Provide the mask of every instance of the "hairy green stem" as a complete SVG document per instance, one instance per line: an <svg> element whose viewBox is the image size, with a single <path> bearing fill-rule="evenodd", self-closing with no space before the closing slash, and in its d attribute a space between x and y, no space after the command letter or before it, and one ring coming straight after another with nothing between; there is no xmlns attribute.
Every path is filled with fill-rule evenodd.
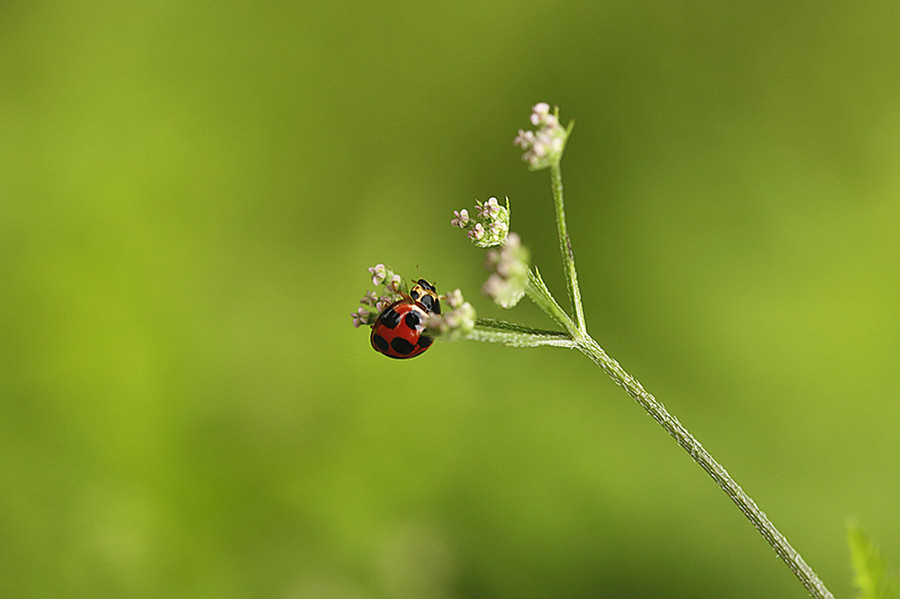
<svg viewBox="0 0 900 599"><path fill-rule="evenodd" d="M813 597L820 599L833 599L833 595L806 562L749 496L691 433L651 394L645 390L639 382L622 368L614 359L610 358L594 339L587 335L576 337L577 348L599 366L618 384L623 387L634 400L663 427L703 470L707 472L744 514L796 576Z"/></svg>
<svg viewBox="0 0 900 599"><path fill-rule="evenodd" d="M546 286L536 266L528 274L528 280L525 291L526 295L558 324L564 328L571 335L576 332L576 326L572 321L568 314L561 308Z"/></svg>
<svg viewBox="0 0 900 599"><path fill-rule="evenodd" d="M816 574L752 499L691 433L668 410L616 361L610 357L592 337L579 329L577 324L561 308L547 288L538 271L530 271L526 294L546 313L564 328L565 332L534 329L521 324L487 319L479 319L474 330L467 335L466 339L501 343L518 347L546 345L578 349L600 367L658 422L731 499L765 539L814 598L821 599L833 599L833 595Z"/></svg>
<svg viewBox="0 0 900 599"><path fill-rule="evenodd" d="M561 173L558 161L551 166L551 180L557 219L560 248L566 274L567 288L575 316L574 322L561 308L547 288L536 268L530 272L526 294L546 313L566 330L578 349L604 370L618 385L622 386L641 407L657 421L732 500L811 594L818 599L833 599L833 595L815 573L751 498L701 444L664 406L602 349L600 345L587 334L571 243L566 228Z"/></svg>
<svg viewBox="0 0 900 599"><path fill-rule="evenodd" d="M600 367L658 422L731 499L765 539L814 598L821 599L833 599L833 595L815 573L751 498L688 430L664 406L602 349L600 345L587 333L573 252L566 224L560 163L561 154L550 166L552 193L555 207L560 249L563 261L568 294L574 318L561 307L548 289L536 267L529 271L525 294L565 331L550 331L534 329L520 324L491 320L478 320L473 330L466 335L468 339L503 343L514 346L551 345L578 349ZM566 134L571 133L571 123Z"/></svg>
<svg viewBox="0 0 900 599"><path fill-rule="evenodd" d="M571 306L574 312L577 328L582 333L586 332L586 328L581 297L574 260L574 254L567 228L564 205L563 188L560 161L558 160L550 166L552 194L554 201L561 255L563 260L567 289Z"/></svg>
<svg viewBox="0 0 900 599"><path fill-rule="evenodd" d="M465 338L469 340L498 343L514 347L532 347L541 345L570 348L576 347L576 343L566 332L536 329L517 323L491 319L478 319L473 330L466 334Z"/></svg>

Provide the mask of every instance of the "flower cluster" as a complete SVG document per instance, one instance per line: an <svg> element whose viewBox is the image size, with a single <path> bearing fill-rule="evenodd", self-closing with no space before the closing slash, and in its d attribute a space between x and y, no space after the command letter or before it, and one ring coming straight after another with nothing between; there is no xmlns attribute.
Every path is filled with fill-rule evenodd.
<svg viewBox="0 0 900 599"><path fill-rule="evenodd" d="M569 131L560 125L557 114L558 108L551 115L549 103L541 102L533 106L530 121L537 128L534 132L520 129L513 143L524 149L523 160L529 164L530 170L540 170L548 167L558 162L562 155Z"/></svg>
<svg viewBox="0 0 900 599"><path fill-rule="evenodd" d="M522 245L520 238L516 233L511 233L502 248L489 250L486 257L485 268L492 272L482 289L484 293L490 297L499 305L504 308L513 308L524 295L528 280L529 262L530 254L527 248Z"/></svg>
<svg viewBox="0 0 900 599"><path fill-rule="evenodd" d="M402 280L400 276L396 274L383 264L378 264L368 269L372 280L372 284L382 288L380 293L373 291L368 291L360 301L361 306L355 312L351 314L354 327L366 324L371 324L383 309L401 297L400 291Z"/></svg>
<svg viewBox="0 0 900 599"><path fill-rule="evenodd" d="M467 209L454 211L454 218L450 221L452 225L468 231L468 236L475 245L483 248L502 245L505 241L509 232L509 222L510 218L509 199L506 197L506 206L501 206L495 196L482 203L476 200L476 216L470 216Z"/></svg>
<svg viewBox="0 0 900 599"><path fill-rule="evenodd" d="M402 278L382 263L368 269L372 279L372 284L382 288L377 291L368 291L360 301L360 306L357 311L351 314L354 327L371 324L385 308L403 297L410 297L401 290ZM433 336L440 335L450 339L462 337L474 328L476 316L474 307L462 297L462 292L458 289L445 296L441 296L442 314L430 314L424 324Z"/></svg>
<svg viewBox="0 0 900 599"><path fill-rule="evenodd" d="M456 339L462 337L474 328L476 317L475 309L469 302L465 301L460 290L456 289L442 298L443 310L443 315L432 314L424 321L429 334L440 335L446 339Z"/></svg>

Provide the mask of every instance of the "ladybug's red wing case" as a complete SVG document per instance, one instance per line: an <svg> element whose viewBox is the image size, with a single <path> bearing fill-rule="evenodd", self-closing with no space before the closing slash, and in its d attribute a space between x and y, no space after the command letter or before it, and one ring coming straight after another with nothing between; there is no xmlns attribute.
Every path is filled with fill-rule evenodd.
<svg viewBox="0 0 900 599"><path fill-rule="evenodd" d="M427 312L413 301L402 299L384 309L373 325L370 339L372 345L375 350L391 358L403 359L415 357L424 352L431 344L434 339L421 333L424 329L424 322Z"/></svg>
<svg viewBox="0 0 900 599"><path fill-rule="evenodd" d="M370 341L375 350L391 358L404 359L420 355L432 344L433 338L422 334L425 328L424 321L429 314L441 314L440 297L436 292L435 287L423 279L419 279L408 295L385 308L379 315L372 326Z"/></svg>

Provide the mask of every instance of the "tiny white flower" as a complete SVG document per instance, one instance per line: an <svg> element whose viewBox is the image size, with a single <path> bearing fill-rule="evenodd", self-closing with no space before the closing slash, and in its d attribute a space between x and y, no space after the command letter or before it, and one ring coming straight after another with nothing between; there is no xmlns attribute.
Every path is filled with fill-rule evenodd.
<svg viewBox="0 0 900 599"><path fill-rule="evenodd" d="M361 325L368 324L371 312L360 306L357 311L352 314L353 326L357 328Z"/></svg>
<svg viewBox="0 0 900 599"><path fill-rule="evenodd" d="M372 281L373 285L379 285L386 279L387 275L387 267L383 264L377 264L377 265L368 269L372 276Z"/></svg>
<svg viewBox="0 0 900 599"><path fill-rule="evenodd" d="M535 126L541 125L547 123L547 118L553 116L548 113L550 109L549 104L542 102L532 107L532 113L530 117L531 123Z"/></svg>
<svg viewBox="0 0 900 599"><path fill-rule="evenodd" d="M554 128L559 125L557 117L553 114L542 114L538 116L536 124L534 121L536 115L532 114L532 120L533 124L538 125L545 129Z"/></svg>
<svg viewBox="0 0 900 599"><path fill-rule="evenodd" d="M393 272L385 264L378 264L368 268L374 284L381 288L376 291L368 291L360 300L361 306L351 315L354 328L374 322L380 312L401 297L400 288L402 281L401 277Z"/></svg>
<svg viewBox="0 0 900 599"><path fill-rule="evenodd" d="M496 273L492 273L483 285L482 290L484 294L490 297L497 297L503 286L504 282L503 278Z"/></svg>
<svg viewBox="0 0 900 599"><path fill-rule="evenodd" d="M455 218L451 222L451 226L456 226L460 228L465 228L469 221L469 217L467 209L463 209L458 211L454 211Z"/></svg>
<svg viewBox="0 0 900 599"><path fill-rule="evenodd" d="M360 301L360 303L365 305L374 306L377 300L377 294L373 291L369 291Z"/></svg>
<svg viewBox="0 0 900 599"><path fill-rule="evenodd" d="M486 252L485 258L485 262L484 267L489 270L493 270L500 261L500 252L496 249L491 249Z"/></svg>
<svg viewBox="0 0 900 599"><path fill-rule="evenodd" d="M500 249L493 249L488 252L486 257L485 268L492 272L482 288L483 293L489 296L501 307L508 308L514 307L524 295L528 280L529 252L521 243L519 236L515 233L509 233L505 243Z"/></svg>
<svg viewBox="0 0 900 599"><path fill-rule="evenodd" d="M460 289L456 289L445 296L445 301L448 306L452 309L457 308L464 302L463 297Z"/></svg>
<svg viewBox="0 0 900 599"><path fill-rule="evenodd" d="M568 131L560 125L558 118L555 113L551 113L549 104L541 102L532 107L530 118L531 124L537 127L537 131L525 131L520 129L513 142L524 150L522 158L527 162L532 170L538 170L549 167L559 161L563 152Z"/></svg>
<svg viewBox="0 0 900 599"><path fill-rule="evenodd" d="M506 206L500 205L498 199L493 196L483 203L476 200L476 214L470 218L466 210L456 212L457 218L451 221L451 225L458 226L466 230L469 238L476 246L484 248L501 245L504 243L509 230L510 213L508 197L506 200ZM467 222L464 226L459 222L463 214L468 218Z"/></svg>
<svg viewBox="0 0 900 599"><path fill-rule="evenodd" d="M500 212L501 208L496 197L491 197L482 205L476 206L480 217L484 219L492 219Z"/></svg>
<svg viewBox="0 0 900 599"><path fill-rule="evenodd" d="M519 146L523 149L527 149L530 145L534 143L534 133L531 131L525 131L519 128L517 137L513 141L513 143Z"/></svg>
<svg viewBox="0 0 900 599"><path fill-rule="evenodd" d="M549 146L549 152L556 154L561 152L563 148L564 143L564 139L560 137L556 137L551 140Z"/></svg>
<svg viewBox="0 0 900 599"><path fill-rule="evenodd" d="M394 296L384 295L378 299L375 305L376 310L380 313L387 307L392 304L395 300Z"/></svg>
<svg viewBox="0 0 900 599"><path fill-rule="evenodd" d="M440 335L446 339L454 339L462 337L474 328L476 317L475 310L469 302L465 301L460 290L456 289L443 297L445 305L450 310L445 310L443 314L429 314L425 321L426 329L436 335Z"/></svg>

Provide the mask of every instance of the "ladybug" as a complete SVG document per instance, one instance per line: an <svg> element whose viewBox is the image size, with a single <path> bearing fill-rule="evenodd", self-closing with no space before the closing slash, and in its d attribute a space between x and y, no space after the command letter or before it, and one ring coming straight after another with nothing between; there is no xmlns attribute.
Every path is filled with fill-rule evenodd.
<svg viewBox="0 0 900 599"><path fill-rule="evenodd" d="M370 338L372 346L375 350L391 358L402 359L410 358L420 355L432 344L433 338L423 334L425 318L430 314L441 314L440 298L437 294L434 286L420 278L412 288L409 295L402 294L403 298L386 307L379 315L373 324Z"/></svg>

